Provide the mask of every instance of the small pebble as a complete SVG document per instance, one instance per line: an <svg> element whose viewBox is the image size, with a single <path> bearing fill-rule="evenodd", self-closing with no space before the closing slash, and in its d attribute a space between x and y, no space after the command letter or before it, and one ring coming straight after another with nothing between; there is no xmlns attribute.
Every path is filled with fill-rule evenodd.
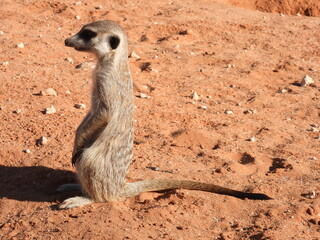
<svg viewBox="0 0 320 240"><path fill-rule="evenodd" d="M71 94L71 91L68 90L64 93L68 94Z"/></svg>
<svg viewBox="0 0 320 240"><path fill-rule="evenodd" d="M0 31L0 35L3 35L5 33L2 31Z"/></svg>
<svg viewBox="0 0 320 240"><path fill-rule="evenodd" d="M18 109L14 111L14 113L19 114L22 112L22 109Z"/></svg>
<svg viewBox="0 0 320 240"><path fill-rule="evenodd" d="M56 110L54 106L52 104L50 107L45 109L45 114L52 114L56 113Z"/></svg>
<svg viewBox="0 0 320 240"><path fill-rule="evenodd" d="M229 110L227 110L226 109L225 114L233 114L233 111Z"/></svg>
<svg viewBox="0 0 320 240"><path fill-rule="evenodd" d="M204 105L203 105L198 108L205 110L208 108L208 107Z"/></svg>
<svg viewBox="0 0 320 240"><path fill-rule="evenodd" d="M4 61L0 63L2 64L0 65L6 66L10 63L8 61Z"/></svg>
<svg viewBox="0 0 320 240"><path fill-rule="evenodd" d="M31 153L31 150L30 149L26 149L22 151L25 153L29 153L27 154Z"/></svg>
<svg viewBox="0 0 320 240"><path fill-rule="evenodd" d="M244 114L255 114L256 112L256 110L249 109L245 111L244 110Z"/></svg>
<svg viewBox="0 0 320 240"><path fill-rule="evenodd" d="M232 88L236 88L236 85L232 84L228 87Z"/></svg>
<svg viewBox="0 0 320 240"><path fill-rule="evenodd" d="M40 146L38 145L46 145L48 143L48 139L46 137L42 136L41 138L37 139L36 144L36 145Z"/></svg>
<svg viewBox="0 0 320 240"><path fill-rule="evenodd" d="M253 135L253 137L251 137L248 139L247 140L247 141L254 142L256 141L256 139Z"/></svg>
<svg viewBox="0 0 320 240"><path fill-rule="evenodd" d="M43 89L40 91L40 95L43 96L53 96L57 97L57 92L52 88L45 88L47 89Z"/></svg>
<svg viewBox="0 0 320 240"><path fill-rule="evenodd" d="M285 93L289 91L286 89L280 89L276 92L279 93Z"/></svg>
<svg viewBox="0 0 320 240"><path fill-rule="evenodd" d="M196 101L199 100L199 96L195 91L192 95L192 99Z"/></svg>
<svg viewBox="0 0 320 240"><path fill-rule="evenodd" d="M314 83L314 81L310 76L306 75L302 80L300 84L300 86L305 87L303 86L307 86Z"/></svg>
<svg viewBox="0 0 320 240"><path fill-rule="evenodd" d="M74 60L72 58L68 57L64 59L66 60L64 61L66 61L72 64L74 63Z"/></svg>
<svg viewBox="0 0 320 240"><path fill-rule="evenodd" d="M75 104L74 107L78 109L86 109L86 105L84 104Z"/></svg>
<svg viewBox="0 0 320 240"><path fill-rule="evenodd" d="M306 195L305 193L304 196L310 199L315 199L317 195L316 191L312 190L313 191L309 191Z"/></svg>
<svg viewBox="0 0 320 240"><path fill-rule="evenodd" d="M132 51L130 55L130 57L134 58L135 59L140 59L141 57L133 51Z"/></svg>
<svg viewBox="0 0 320 240"><path fill-rule="evenodd" d="M312 127L317 128L319 127L317 124L313 123L309 125Z"/></svg>
<svg viewBox="0 0 320 240"><path fill-rule="evenodd" d="M16 46L19 48L24 48L25 47L24 43L20 42L22 43L18 43Z"/></svg>
<svg viewBox="0 0 320 240"><path fill-rule="evenodd" d="M150 98L147 94L143 93L140 93L139 96L141 98Z"/></svg>
<svg viewBox="0 0 320 240"><path fill-rule="evenodd" d="M102 9L102 6L98 5L100 6L96 6L95 9L98 9L96 10Z"/></svg>
<svg viewBox="0 0 320 240"><path fill-rule="evenodd" d="M81 18L78 14L75 18L78 20L82 19Z"/></svg>

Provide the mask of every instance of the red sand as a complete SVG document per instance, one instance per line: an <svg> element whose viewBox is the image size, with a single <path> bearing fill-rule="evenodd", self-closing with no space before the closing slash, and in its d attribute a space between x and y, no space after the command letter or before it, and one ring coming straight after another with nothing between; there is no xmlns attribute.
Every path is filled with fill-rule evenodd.
<svg viewBox="0 0 320 240"><path fill-rule="evenodd" d="M130 0L102 1L17 1L7 0L0 3L0 29L4 34L0 35L0 66L1 72L0 109L0 239L199 239L320 239L320 189L319 185L320 113L319 65L320 51L320 18L297 16L295 14L319 16L320 1L233 1L229 2L242 7L279 13L260 12L232 6L225 0L217 2L205 0L152 1ZM74 170L70 161L75 129L87 111L74 108L75 103L90 105L91 70L76 69L75 65L93 60L93 56L64 47L64 39L77 31L83 24L99 19L111 19L121 24L128 32L130 52L134 51L141 59L129 58L135 85L135 95L146 93L150 98L136 98L135 153L129 176L130 181L154 178L188 179L214 183L241 190L260 192L270 195L275 200L265 201L240 200L230 197L201 192L181 190L168 194L149 193L121 202L97 204L59 212L53 207L70 195L56 194L55 189L61 184L74 181ZM306 75L310 75L316 83L302 88L296 85ZM40 89L52 87L58 92L58 96L39 96ZM53 104L57 110L56 114L46 115L41 112ZM37 146L35 141L44 135L49 141L45 146ZM157 167L170 172L153 171L146 167ZM196 101L190 97L195 91L201 98ZM147 63L151 63L147 72L140 69ZM22 42L25 48L15 47ZM254 136L256 141L247 141ZM31 153L23 153L28 148ZM20 108L22 113L15 113Z"/></svg>

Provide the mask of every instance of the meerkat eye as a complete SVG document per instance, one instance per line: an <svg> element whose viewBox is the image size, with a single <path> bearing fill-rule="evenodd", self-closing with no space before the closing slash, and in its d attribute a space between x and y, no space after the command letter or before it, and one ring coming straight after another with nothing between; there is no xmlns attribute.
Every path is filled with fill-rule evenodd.
<svg viewBox="0 0 320 240"><path fill-rule="evenodd" d="M117 48L120 42L120 38L117 36L111 36L110 38L109 36L109 41L110 45L113 50Z"/></svg>
<svg viewBox="0 0 320 240"><path fill-rule="evenodd" d="M97 33L94 32L90 30L83 30L82 32L81 30L80 37L81 38L85 41L87 42L88 41L93 38L97 36Z"/></svg>

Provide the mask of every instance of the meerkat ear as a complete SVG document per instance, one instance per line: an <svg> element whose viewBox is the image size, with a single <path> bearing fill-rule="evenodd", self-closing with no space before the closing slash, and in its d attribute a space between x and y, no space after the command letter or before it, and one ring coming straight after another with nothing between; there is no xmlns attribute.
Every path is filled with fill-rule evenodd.
<svg viewBox="0 0 320 240"><path fill-rule="evenodd" d="M114 50L119 46L120 42L120 38L117 36L112 36L108 38L109 42L109 43L112 49Z"/></svg>

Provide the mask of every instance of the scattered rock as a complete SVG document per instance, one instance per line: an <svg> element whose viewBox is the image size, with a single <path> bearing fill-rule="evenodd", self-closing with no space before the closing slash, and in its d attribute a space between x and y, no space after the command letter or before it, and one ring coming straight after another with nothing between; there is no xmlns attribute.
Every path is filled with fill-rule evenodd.
<svg viewBox="0 0 320 240"><path fill-rule="evenodd" d="M2 64L0 65L6 66L10 63L8 61L4 61L0 63Z"/></svg>
<svg viewBox="0 0 320 240"><path fill-rule="evenodd" d="M148 95L144 93L141 93L137 96L140 98L150 98L150 96L148 96Z"/></svg>
<svg viewBox="0 0 320 240"><path fill-rule="evenodd" d="M29 153L27 154L31 153L31 150L30 149L26 149L22 151L25 153Z"/></svg>
<svg viewBox="0 0 320 240"><path fill-rule="evenodd" d="M78 20L79 20L82 18L78 15L74 17Z"/></svg>
<svg viewBox="0 0 320 240"><path fill-rule="evenodd" d="M192 95L192 99L196 101L199 100L199 96L195 91Z"/></svg>
<svg viewBox="0 0 320 240"><path fill-rule="evenodd" d="M86 109L86 105L84 104L75 104L74 107L78 109Z"/></svg>
<svg viewBox="0 0 320 240"><path fill-rule="evenodd" d="M64 93L68 94L71 94L71 91L68 90Z"/></svg>
<svg viewBox="0 0 320 240"><path fill-rule="evenodd" d="M254 142L256 141L256 139L253 135L253 137L251 137L248 139L247 140L247 141Z"/></svg>
<svg viewBox="0 0 320 240"><path fill-rule="evenodd" d="M46 145L48 143L48 139L46 137L42 136L42 137L36 140L36 145L40 146L41 145Z"/></svg>
<svg viewBox="0 0 320 240"><path fill-rule="evenodd" d="M232 84L228 87L232 88L236 88L236 85Z"/></svg>
<svg viewBox="0 0 320 240"><path fill-rule="evenodd" d="M229 110L227 110L226 109L225 114L233 114L233 111Z"/></svg>
<svg viewBox="0 0 320 240"><path fill-rule="evenodd" d="M15 46L18 48L24 48L25 47L24 43L20 42L22 43L19 43Z"/></svg>
<svg viewBox="0 0 320 240"><path fill-rule="evenodd" d="M303 194L300 194L304 197L311 199L315 199L317 195L316 191L312 190L307 193Z"/></svg>
<svg viewBox="0 0 320 240"><path fill-rule="evenodd" d="M18 109L16 110L12 113L19 114L22 112L22 109Z"/></svg>
<svg viewBox="0 0 320 240"><path fill-rule="evenodd" d="M74 60L72 58L68 57L64 59L66 60L64 61L66 61L72 64L74 63Z"/></svg>
<svg viewBox="0 0 320 240"><path fill-rule="evenodd" d="M45 88L47 89L42 89L40 92L40 96L53 96L57 97L57 92L52 88Z"/></svg>
<svg viewBox="0 0 320 240"><path fill-rule="evenodd" d="M80 69L84 70L91 69L95 68L96 64L97 63L91 62L85 62L83 63L82 63L76 66L76 69Z"/></svg>
<svg viewBox="0 0 320 240"><path fill-rule="evenodd" d="M203 105L198 108L205 110L208 108L208 107L204 105Z"/></svg>
<svg viewBox="0 0 320 240"><path fill-rule="evenodd" d="M244 110L244 114L254 114L258 111L255 110L249 109L245 111Z"/></svg>
<svg viewBox="0 0 320 240"><path fill-rule="evenodd" d="M137 59L137 60L141 58L140 56L133 51L132 51L130 55L131 58Z"/></svg>
<svg viewBox="0 0 320 240"><path fill-rule="evenodd" d="M44 114L52 114L56 113L56 110L54 106L52 105L48 108L46 108L44 112L46 113Z"/></svg>
<svg viewBox="0 0 320 240"><path fill-rule="evenodd" d="M300 84L301 87L304 87L314 83L314 81L310 76L306 75L305 75Z"/></svg>
<svg viewBox="0 0 320 240"><path fill-rule="evenodd" d="M3 35L5 33L2 31L0 31L0 35Z"/></svg>

